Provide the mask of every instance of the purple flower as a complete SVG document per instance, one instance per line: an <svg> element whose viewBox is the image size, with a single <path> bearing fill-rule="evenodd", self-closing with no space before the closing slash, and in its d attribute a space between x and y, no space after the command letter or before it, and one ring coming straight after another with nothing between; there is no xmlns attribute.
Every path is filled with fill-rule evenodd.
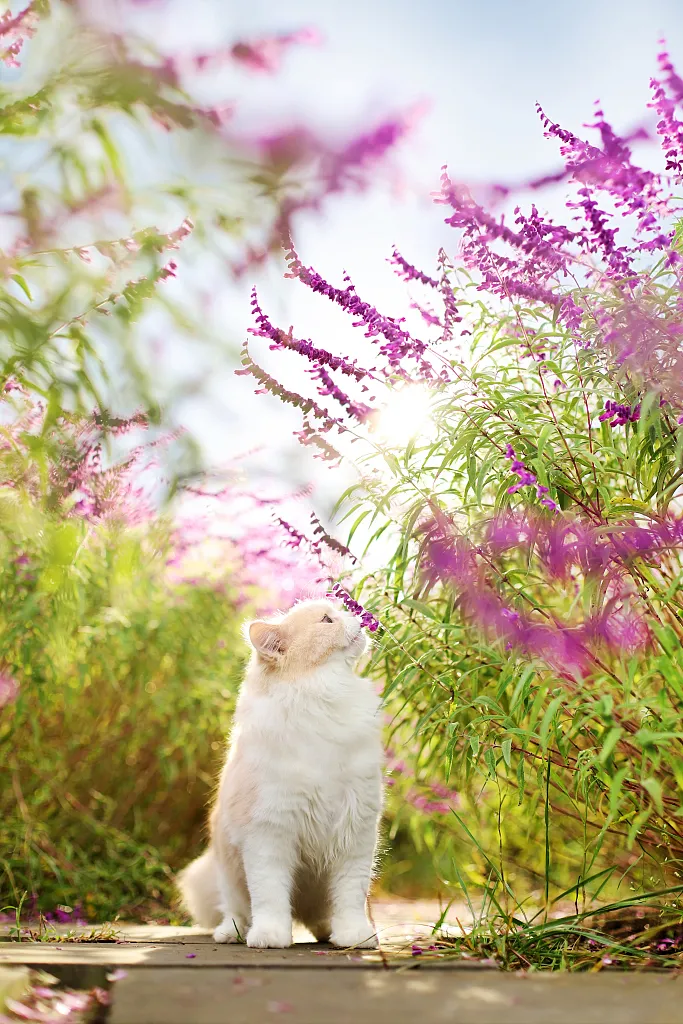
<svg viewBox="0 0 683 1024"><path fill-rule="evenodd" d="M664 315L657 301L643 293L636 299L627 297L601 315L600 324L605 346L623 369L636 379L640 387L658 391L662 399L679 406L683 403L683 309L669 308Z"/></svg>
<svg viewBox="0 0 683 1024"><path fill-rule="evenodd" d="M0 18L0 38L13 34L16 38L0 52L0 60L10 67L19 67L17 57L23 45L24 38L33 36L36 30L40 9L38 0L33 0L14 17L8 9Z"/></svg>
<svg viewBox="0 0 683 1024"><path fill-rule="evenodd" d="M254 393L259 394L268 392L275 395L286 404L291 404L298 408L306 415L312 415L322 421L323 429L328 430L335 426L341 428L339 421L332 418L328 412L311 399L305 397L286 389L276 380L251 359L246 345L242 353L242 369L234 371L236 375L252 375L262 387Z"/></svg>
<svg viewBox="0 0 683 1024"><path fill-rule="evenodd" d="M507 488L509 494L515 493L523 487L528 486L536 486L537 495L541 501L541 504L553 511L559 511L557 504L547 496L548 492L548 488L538 483L536 476L527 469L522 461L518 460L511 444L507 444L505 457L512 461L511 471L518 476L518 482Z"/></svg>
<svg viewBox="0 0 683 1024"><path fill-rule="evenodd" d="M322 365L316 365L309 371L312 377L320 382L317 391L323 397L329 396L334 398L351 417L362 423L371 413L372 409L363 403L352 400L336 383Z"/></svg>
<svg viewBox="0 0 683 1024"><path fill-rule="evenodd" d="M362 627L366 628L371 632L376 632L380 625L379 621L358 602L338 583L334 583L329 596L335 598L342 600L346 608L355 615L360 617Z"/></svg>
<svg viewBox="0 0 683 1024"><path fill-rule="evenodd" d="M378 161L411 131L421 112L421 107L417 106L405 115L389 119L370 131L356 138L339 152L329 157L323 170L323 174L327 182L327 191L337 191L348 185L356 185L360 183L357 173L359 169Z"/></svg>
<svg viewBox="0 0 683 1024"><path fill-rule="evenodd" d="M273 326L259 305L256 289L252 288L251 300L252 313L258 324L258 328L250 328L248 333L271 340L271 349L288 349L302 355L315 365L323 365L352 377L359 381L371 374L371 371L358 367L355 361L349 361L340 356L334 355L326 350L316 347L309 341L305 341L294 338L291 330L287 333Z"/></svg>
<svg viewBox="0 0 683 1024"><path fill-rule="evenodd" d="M437 203L449 205L455 212L446 219L446 223L462 230L461 249L465 265L481 275L481 289L504 298L519 297L558 306L563 299L543 285L550 275L566 268L566 256L561 249L562 244L574 238L574 233L543 221L534 206L531 218L527 219L517 211L517 222L521 229L518 233L505 224L503 219L497 220L475 201L468 189L451 181L444 166L441 179L441 191L434 196ZM509 246L510 255L502 254L492 247L492 243L500 243Z"/></svg>
<svg viewBox="0 0 683 1024"><path fill-rule="evenodd" d="M604 412L598 417L601 422L608 420L611 427L624 425L629 422L637 422L640 418L641 407L639 403L632 407L628 405L618 404L610 400L606 400Z"/></svg>
<svg viewBox="0 0 683 1024"><path fill-rule="evenodd" d="M441 322L438 316L437 316L428 309L415 302L410 302L410 307L418 311L424 321L430 326L441 326Z"/></svg>
<svg viewBox="0 0 683 1024"><path fill-rule="evenodd" d="M420 271L407 261L404 258L394 246L392 255L387 261L398 268L397 273L404 281L417 281L435 289L439 288L439 282Z"/></svg>
<svg viewBox="0 0 683 1024"><path fill-rule="evenodd" d="M661 138L666 160L666 170L672 172L679 181L683 172L683 124L676 116L676 107L683 97L682 79L675 72L667 51L663 49L658 56L659 66L665 77L664 84L655 79L650 80L653 91L653 100L650 106L654 108L659 116L657 131ZM666 88L672 93L673 97L667 95Z"/></svg>
<svg viewBox="0 0 683 1024"><path fill-rule="evenodd" d="M350 279L346 276L347 286L341 290L327 282L315 271L302 265L292 245L288 244L287 257L290 270L288 276L298 278L315 293L322 294L352 316L358 317L352 325L364 327L366 337L374 339L380 337L384 339L380 344L380 353L386 358L393 372L399 371L405 376L407 371L401 366L404 359L409 358L416 361L424 377L433 377L431 368L424 358L426 347L422 341L413 338L401 325L405 318L397 319L382 315L375 307L360 299Z"/></svg>
<svg viewBox="0 0 683 1024"><path fill-rule="evenodd" d="M348 546L338 541L329 535L316 515L312 511L310 514L310 520L313 527L313 533L314 537L319 537L322 542L329 548L343 557L348 557L354 564L358 561L351 551Z"/></svg>

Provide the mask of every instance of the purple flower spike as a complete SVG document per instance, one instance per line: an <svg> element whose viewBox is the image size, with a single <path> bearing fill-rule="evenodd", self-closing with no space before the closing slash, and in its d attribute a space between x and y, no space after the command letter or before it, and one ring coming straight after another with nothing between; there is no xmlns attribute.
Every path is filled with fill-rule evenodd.
<svg viewBox="0 0 683 1024"><path fill-rule="evenodd" d="M379 621L358 602L338 583L334 583L329 596L339 599L344 603L345 607L355 615L360 617L361 626L371 632L376 632L380 625Z"/></svg>
<svg viewBox="0 0 683 1024"><path fill-rule="evenodd" d="M436 289L439 287L439 282L419 270L403 258L394 246L392 254L388 262L398 268L396 272L404 281L418 281L429 287Z"/></svg>

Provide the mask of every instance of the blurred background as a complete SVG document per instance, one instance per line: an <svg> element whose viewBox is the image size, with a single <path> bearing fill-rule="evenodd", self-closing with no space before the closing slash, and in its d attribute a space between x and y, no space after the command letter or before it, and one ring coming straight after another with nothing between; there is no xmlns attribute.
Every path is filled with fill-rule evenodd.
<svg viewBox="0 0 683 1024"><path fill-rule="evenodd" d="M353 359L362 348L345 313L288 278L281 245L283 224L291 233L301 260L340 287L347 272L361 296L386 313L418 323L410 292L388 264L394 245L411 262L432 274L440 247L455 256L456 243L432 197L444 163L456 179L488 194L494 184L522 186L556 169L556 150L544 139L535 103L555 121L580 134L598 100L618 132L648 122L649 82L662 36L675 57L683 50L683 11L676 0L576 0L571 4L390 0L230 4L215 0L38 0L8 10L0 22L2 118L0 122L2 318L2 601L0 859L2 901L103 920L116 915L173 919L172 873L197 851L245 654L240 633L243 618L327 586L316 560L278 533L276 518L307 524L311 508L329 528L333 506L351 478L297 442L302 417L235 372L250 327L252 287L273 323ZM411 896L442 891L433 838L418 807L415 818L393 825L380 885ZM306 371L257 339L249 350L288 389L305 390Z"/></svg>

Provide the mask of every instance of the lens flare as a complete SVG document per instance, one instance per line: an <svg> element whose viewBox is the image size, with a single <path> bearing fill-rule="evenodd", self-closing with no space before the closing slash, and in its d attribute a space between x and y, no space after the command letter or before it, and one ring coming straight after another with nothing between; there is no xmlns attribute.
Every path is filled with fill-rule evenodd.
<svg viewBox="0 0 683 1024"><path fill-rule="evenodd" d="M433 432L435 426L431 416L430 392L426 387L417 385L408 385L393 392L386 405L381 409L375 423L375 432L378 438L390 446L405 447L413 440L427 436Z"/></svg>

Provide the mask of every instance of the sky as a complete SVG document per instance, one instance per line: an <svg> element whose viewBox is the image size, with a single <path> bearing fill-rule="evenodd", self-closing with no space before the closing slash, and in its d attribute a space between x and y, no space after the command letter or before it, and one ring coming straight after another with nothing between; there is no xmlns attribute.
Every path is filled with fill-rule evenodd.
<svg viewBox="0 0 683 1024"><path fill-rule="evenodd" d="M421 0L327 0L322 4L307 0L252 0L246 5L217 0L137 0L136 15L163 48L196 50L307 26L320 31L322 44L292 49L276 78L244 74L229 85L240 91L238 122L250 129L305 122L332 139L344 139L418 103L426 104L419 123L372 188L362 194L330 198L322 215L298 222L298 246L302 259L338 285L346 269L361 294L390 315L403 315L410 299L386 262L393 244L412 262L431 273L440 244L453 254L457 243L429 193L437 187L441 165L447 164L452 177L469 182L525 182L558 166L555 144L543 137L535 107L538 100L552 119L580 134L598 98L615 129L624 131L647 115L650 76L655 73L659 39L666 36L673 59L683 66L683 3L679 0L574 0L560 3L543 0ZM225 369L206 384L211 401L191 400L182 415L199 436L210 462L253 445L265 445L265 464L300 483L313 472L325 494L332 490L319 471L298 457L288 429L298 427L297 414L276 407L274 399L253 395L254 383ZM359 343L343 314L295 282L282 280L282 267L272 267L224 290L219 298L227 334L239 348L249 324L248 290L254 283L273 322L327 347L356 354Z"/></svg>

